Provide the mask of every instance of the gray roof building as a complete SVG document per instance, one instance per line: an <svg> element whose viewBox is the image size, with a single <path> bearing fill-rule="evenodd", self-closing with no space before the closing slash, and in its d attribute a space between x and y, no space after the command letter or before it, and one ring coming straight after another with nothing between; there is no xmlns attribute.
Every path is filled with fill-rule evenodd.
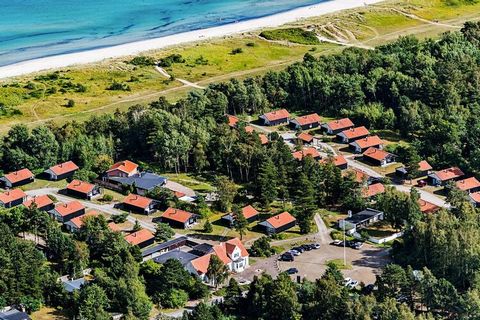
<svg viewBox="0 0 480 320"><path fill-rule="evenodd" d="M109 177L108 180L113 181L119 183L123 185L135 185L137 189L140 189L144 191L150 191L157 187L161 187L167 182L167 178L158 175L154 173L148 172L141 172L143 173L136 174L132 176L126 177Z"/></svg>

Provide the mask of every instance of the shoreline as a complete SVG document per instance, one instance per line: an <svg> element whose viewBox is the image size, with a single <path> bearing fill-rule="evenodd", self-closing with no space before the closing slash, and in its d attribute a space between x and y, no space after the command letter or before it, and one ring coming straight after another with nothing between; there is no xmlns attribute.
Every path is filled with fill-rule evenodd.
<svg viewBox="0 0 480 320"><path fill-rule="evenodd" d="M180 33L176 34L152 39L144 40L103 48L46 57L12 64L0 67L0 79L9 78L46 70L97 62L107 59L133 55L143 52L161 49L176 45L222 37L270 27L277 27L292 22L303 19L377 3L384 0L332 0L316 4L287 11L264 17L203 29Z"/></svg>

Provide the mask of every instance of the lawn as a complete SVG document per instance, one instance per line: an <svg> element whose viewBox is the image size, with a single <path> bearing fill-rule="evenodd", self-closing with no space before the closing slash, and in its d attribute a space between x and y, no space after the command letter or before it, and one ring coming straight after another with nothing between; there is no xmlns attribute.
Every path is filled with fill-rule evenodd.
<svg viewBox="0 0 480 320"><path fill-rule="evenodd" d="M44 307L40 309L40 310L33 313L30 316L32 320L65 320L69 319L65 313L63 311L48 307Z"/></svg>
<svg viewBox="0 0 480 320"><path fill-rule="evenodd" d="M316 45L320 43L320 42L315 33L315 32L305 30L301 28L279 28L281 29L268 30L261 32L260 36L268 40L283 41L307 45Z"/></svg>
<svg viewBox="0 0 480 320"><path fill-rule="evenodd" d="M344 264L344 263L343 259L331 259L333 260L326 261L326 265L328 265L330 263L334 264L338 269L343 270L349 270L353 269L352 265L347 263L348 264Z"/></svg>
<svg viewBox="0 0 480 320"><path fill-rule="evenodd" d="M25 191L46 188L59 188L61 189L66 187L68 183L66 180L53 181L42 179L36 178L32 183L25 185L24 185L19 188Z"/></svg>
<svg viewBox="0 0 480 320"><path fill-rule="evenodd" d="M170 180L181 184L192 189L197 192L205 193L210 192L215 190L212 184L204 178L193 174L185 173L163 173L162 176L164 176Z"/></svg>

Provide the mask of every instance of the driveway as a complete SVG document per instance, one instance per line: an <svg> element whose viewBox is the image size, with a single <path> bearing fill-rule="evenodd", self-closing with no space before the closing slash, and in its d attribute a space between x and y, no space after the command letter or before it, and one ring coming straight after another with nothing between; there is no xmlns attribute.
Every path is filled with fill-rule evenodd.
<svg viewBox="0 0 480 320"><path fill-rule="evenodd" d="M432 193L422 190L418 188L414 188L419 192L421 199L434 204L440 207L448 208L452 207L450 205L441 198ZM412 187L403 185L392 185L399 191L408 193L410 192Z"/></svg>

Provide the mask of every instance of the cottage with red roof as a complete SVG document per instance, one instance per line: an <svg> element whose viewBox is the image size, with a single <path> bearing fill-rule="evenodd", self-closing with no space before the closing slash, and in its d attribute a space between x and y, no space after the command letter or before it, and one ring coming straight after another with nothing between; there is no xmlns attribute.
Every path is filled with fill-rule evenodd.
<svg viewBox="0 0 480 320"><path fill-rule="evenodd" d="M258 224L264 228L267 234L276 234L289 229L296 225L296 219L291 214L287 212L283 212L264 221Z"/></svg>
<svg viewBox="0 0 480 320"><path fill-rule="evenodd" d="M287 123L289 122L290 116L289 112L285 109L280 109L282 110L277 110L269 112L264 114L259 117L263 121L264 125L270 126L274 126L282 124Z"/></svg>
<svg viewBox="0 0 480 320"><path fill-rule="evenodd" d="M51 167L45 171L45 173L48 177L49 180L55 180L53 181L61 180L72 177L74 174L79 168L76 164L71 161L68 161L63 163L55 165L56 166Z"/></svg>
<svg viewBox="0 0 480 320"><path fill-rule="evenodd" d="M440 207L434 204L422 199L419 199L418 201L421 213L428 214L433 213L441 209L440 208Z"/></svg>
<svg viewBox="0 0 480 320"><path fill-rule="evenodd" d="M363 154L363 159L375 165L383 166L387 166L386 165L394 162L396 158L396 156L383 150L378 149L374 147L369 147Z"/></svg>
<svg viewBox="0 0 480 320"><path fill-rule="evenodd" d="M296 159L300 161L304 159L306 157L311 157L316 160L320 159L321 157L320 153L313 147L309 147L304 149L303 150L292 153L292 156Z"/></svg>
<svg viewBox="0 0 480 320"><path fill-rule="evenodd" d="M361 153L365 152L368 148L373 147L374 147L378 149L383 149L383 142L379 137L375 135L376 136L371 136L360 139L357 140L350 143L349 142L349 147L355 151L357 153Z"/></svg>
<svg viewBox="0 0 480 320"><path fill-rule="evenodd" d="M415 176L418 177L426 176L431 173L432 167L426 160L423 160L418 163L418 174ZM396 175L402 178L406 176L408 172L406 168L402 166L396 169Z"/></svg>
<svg viewBox="0 0 480 320"><path fill-rule="evenodd" d="M456 183L456 187L461 190L463 191L467 191L469 193L473 193L479 191L480 191L480 183L475 177L471 177L469 178L457 181Z"/></svg>
<svg viewBox="0 0 480 320"><path fill-rule="evenodd" d="M139 248L143 248L150 245L154 243L155 239L155 237L149 230L145 229L142 229L138 231L125 236L124 239L129 243L132 245L135 245L139 247Z"/></svg>
<svg viewBox="0 0 480 320"><path fill-rule="evenodd" d="M352 121L348 118L342 118L344 119L334 120L322 125L322 128L330 135L335 135L345 130L347 130L354 127L354 125Z"/></svg>
<svg viewBox="0 0 480 320"><path fill-rule="evenodd" d="M333 165L341 170L344 170L348 168L348 163L346 159L342 155L338 155L336 156L330 156L326 158L321 160L321 163L326 164L328 163L332 163Z"/></svg>
<svg viewBox="0 0 480 320"><path fill-rule="evenodd" d="M78 201L74 201L64 204L63 203L56 205L54 209L48 212L53 216L56 220L62 223L65 223L74 218L85 214L85 207Z"/></svg>
<svg viewBox="0 0 480 320"><path fill-rule="evenodd" d="M130 177L137 174L138 172L138 165L128 160L124 160L116 163L109 168L105 173L107 177Z"/></svg>
<svg viewBox="0 0 480 320"><path fill-rule="evenodd" d="M237 126L239 122L239 118L235 116L231 115L226 114L228 115L226 115L228 125L232 128L235 128Z"/></svg>
<svg viewBox="0 0 480 320"><path fill-rule="evenodd" d="M259 215L259 213L255 208L250 205L246 206L241 209L243 215L249 223L250 223L258 219ZM226 221L230 226L233 226L234 222L235 222L236 218L235 214L232 212L222 216L222 220Z"/></svg>
<svg viewBox="0 0 480 320"><path fill-rule="evenodd" d="M84 199L86 199L90 200L101 193L99 186L82 181L78 180L73 180L67 185L66 189L67 193L72 196Z"/></svg>
<svg viewBox="0 0 480 320"><path fill-rule="evenodd" d="M367 137L370 133L366 127L362 126L360 127L352 128L345 130L341 132L336 135L337 139L338 140L343 143L350 143L356 140L361 139Z"/></svg>
<svg viewBox="0 0 480 320"><path fill-rule="evenodd" d="M374 183L367 186L362 190L362 197L368 199L372 198L376 196L385 192L385 188L383 184L378 182L379 183Z"/></svg>
<svg viewBox="0 0 480 320"><path fill-rule="evenodd" d="M49 211L53 209L54 207L54 203L52 199L47 195L43 195L39 196L36 196L24 202L23 203L24 206L28 208L32 208L34 207L39 210L42 211Z"/></svg>
<svg viewBox="0 0 480 320"><path fill-rule="evenodd" d="M478 192L470 193L469 196L471 202L475 207L479 208L480 206L480 191Z"/></svg>
<svg viewBox="0 0 480 320"><path fill-rule="evenodd" d="M261 144L264 145L268 144L269 143L269 139L267 135L263 134L262 134L257 135L259 136Z"/></svg>
<svg viewBox="0 0 480 320"><path fill-rule="evenodd" d="M70 220L65 223L65 227L71 232L77 232L81 229L84 224L87 217L94 217L99 216L99 213L93 210L74 218Z"/></svg>
<svg viewBox="0 0 480 320"><path fill-rule="evenodd" d="M0 181L2 181L5 188L11 188L23 185L30 183L34 181L34 176L32 172L28 169L25 168L5 175L1 178L0 177Z"/></svg>
<svg viewBox="0 0 480 320"><path fill-rule="evenodd" d="M186 211L170 207L161 215L161 221L168 224L173 227L179 228L186 229L190 227L195 223L197 219L197 215Z"/></svg>
<svg viewBox="0 0 480 320"><path fill-rule="evenodd" d="M309 146L313 144L314 140L314 137L307 133L303 132L299 134L298 133L297 139L299 143L305 146Z"/></svg>
<svg viewBox="0 0 480 320"><path fill-rule="evenodd" d="M464 176L464 174L462 170L457 167L453 167L437 171L429 174L428 176L428 180L432 185L437 186L443 186L449 181L455 181Z"/></svg>
<svg viewBox="0 0 480 320"><path fill-rule="evenodd" d="M124 199L122 203L124 211L125 210L130 212L136 212L149 215L155 211L155 202L151 199L139 195L133 194L128 194Z"/></svg>
<svg viewBox="0 0 480 320"><path fill-rule="evenodd" d="M7 208L11 208L21 204L26 200L27 196L22 190L18 189L14 189L12 190L8 190L0 194L0 207Z"/></svg>
<svg viewBox="0 0 480 320"><path fill-rule="evenodd" d="M313 113L308 115L298 117L290 121L290 124L294 129L299 130L306 130L319 127L320 126L321 118L317 113Z"/></svg>

